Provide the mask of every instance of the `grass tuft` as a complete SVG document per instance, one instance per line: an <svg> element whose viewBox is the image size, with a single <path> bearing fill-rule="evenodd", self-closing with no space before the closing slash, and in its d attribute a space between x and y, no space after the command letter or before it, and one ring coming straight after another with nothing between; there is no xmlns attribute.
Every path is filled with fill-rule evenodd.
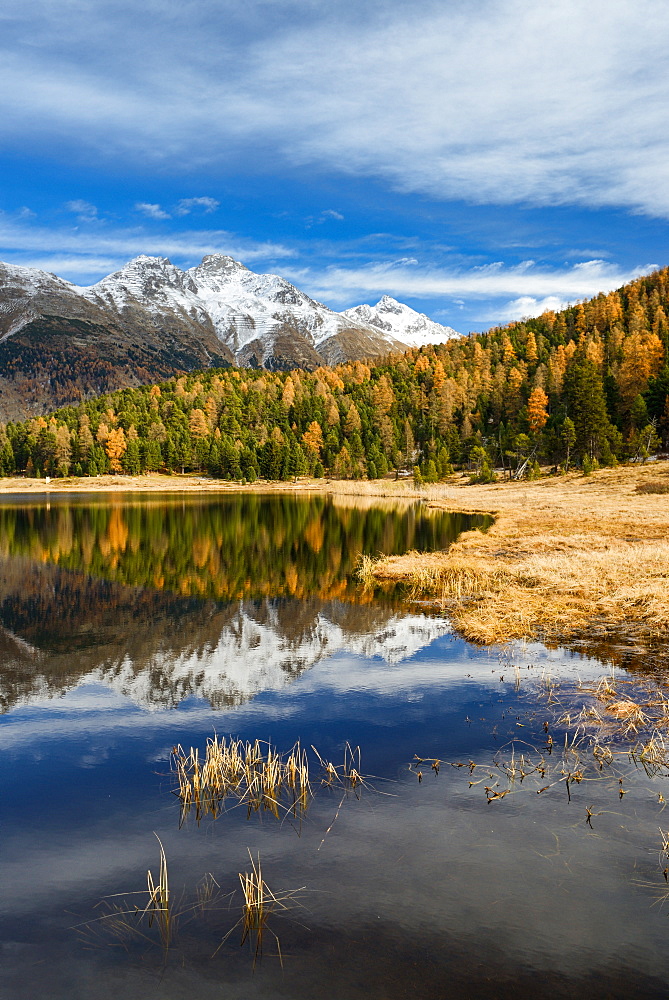
<svg viewBox="0 0 669 1000"><path fill-rule="evenodd" d="M214 953L215 955L238 926L242 928L241 947L248 941L252 949L254 969L257 962L262 956L265 936L269 933L276 943L278 958L283 968L283 961L279 938L273 929L269 927L270 918L278 914L284 915L295 902L298 895L305 887L276 894L268 885L264 878L259 853L255 861L249 849L249 855L252 870L239 873L239 877L243 898L241 919L225 936Z"/></svg>
<svg viewBox="0 0 669 1000"><path fill-rule="evenodd" d="M172 753L172 770L176 775L178 788L174 791L181 801L183 821L192 809L198 822L206 815L218 816L229 801L247 806L247 815L265 810L278 819L287 813L300 820L306 813L312 796L307 755L298 742L287 755L280 755L272 745L261 741L248 742L215 737L208 739L203 759L198 748L191 748L187 754L180 745L174 747Z"/></svg>

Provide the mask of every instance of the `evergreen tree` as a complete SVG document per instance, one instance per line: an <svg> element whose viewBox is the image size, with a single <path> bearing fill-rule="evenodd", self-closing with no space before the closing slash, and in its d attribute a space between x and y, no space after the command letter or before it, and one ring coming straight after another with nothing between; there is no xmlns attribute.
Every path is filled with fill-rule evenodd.
<svg viewBox="0 0 669 1000"><path fill-rule="evenodd" d="M160 443L154 439L143 440L140 451L142 468L146 470L155 472L162 467L163 461Z"/></svg>
<svg viewBox="0 0 669 1000"><path fill-rule="evenodd" d="M660 371L656 377L650 379L647 390L644 397L647 405L648 414L651 419L658 421L663 417L666 405L669 398L669 364Z"/></svg>
<svg viewBox="0 0 669 1000"><path fill-rule="evenodd" d="M563 422L561 434L562 442L564 446L566 454L565 463L565 471L568 471L570 463L571 451L576 441L576 432L574 422L567 416Z"/></svg>
<svg viewBox="0 0 669 1000"><path fill-rule="evenodd" d="M3 428L0 434L0 476L10 476L14 474L16 461L11 443Z"/></svg>
<svg viewBox="0 0 669 1000"><path fill-rule="evenodd" d="M122 460L123 470L130 475L138 475L141 470L140 450L137 438L133 438L128 441L126 450Z"/></svg>
<svg viewBox="0 0 669 1000"><path fill-rule="evenodd" d="M574 425L575 437L574 447L578 456L582 459L587 455L591 460L599 456L611 427L606 407L602 378L595 363L589 358L583 348L579 348L568 366L565 376L565 389L569 416Z"/></svg>

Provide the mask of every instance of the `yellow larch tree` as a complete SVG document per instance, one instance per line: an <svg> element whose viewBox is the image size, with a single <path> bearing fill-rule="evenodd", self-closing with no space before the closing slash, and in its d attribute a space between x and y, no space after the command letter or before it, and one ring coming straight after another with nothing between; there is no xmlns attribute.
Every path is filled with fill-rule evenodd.
<svg viewBox="0 0 669 1000"><path fill-rule="evenodd" d="M111 470L115 473L122 471L121 459L125 453L127 446L127 441L123 427L110 429L105 445L105 450L110 463Z"/></svg>
<svg viewBox="0 0 669 1000"><path fill-rule="evenodd" d="M531 432L536 434L544 427L548 419L548 397L542 388L537 385L532 391L529 397L527 409L528 415L528 421Z"/></svg>

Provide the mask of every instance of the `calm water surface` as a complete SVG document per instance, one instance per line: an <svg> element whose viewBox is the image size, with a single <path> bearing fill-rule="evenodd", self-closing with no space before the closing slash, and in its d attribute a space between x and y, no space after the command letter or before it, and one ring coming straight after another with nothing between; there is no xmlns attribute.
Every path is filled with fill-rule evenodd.
<svg viewBox="0 0 669 1000"><path fill-rule="evenodd" d="M477 649L453 636L447 617L408 609L399 595L364 593L352 577L359 554L446 547L461 531L485 522L425 511L420 505L348 505L326 499L237 495L214 499L108 497L0 504L0 761L0 997L5 998L234 998L331 998L666 997L668 921L659 829L669 829L660 794L668 799L667 778L638 772L626 757L571 786L571 802L557 777L544 722L557 748L565 739L554 700L567 699L577 679L596 680L608 669L598 661L537 645L508 650ZM354 790L323 786L312 756L313 799L303 820L229 806L217 819L181 818L169 764L173 745L202 748L214 732L290 749L297 740L339 765L347 742L360 748L365 783ZM270 919L284 958L270 932L256 968L248 943L240 948L240 914L239 873L249 869L249 852L261 858L266 882L276 894L302 890L287 910ZM139 924L142 936L124 937L100 909L101 900L128 910L146 905L146 870L158 875L158 836L165 848L175 913L182 912L166 956L153 926ZM546 761L546 769L510 786L502 771L513 754ZM201 911L192 906L208 872L216 881L218 898Z"/></svg>

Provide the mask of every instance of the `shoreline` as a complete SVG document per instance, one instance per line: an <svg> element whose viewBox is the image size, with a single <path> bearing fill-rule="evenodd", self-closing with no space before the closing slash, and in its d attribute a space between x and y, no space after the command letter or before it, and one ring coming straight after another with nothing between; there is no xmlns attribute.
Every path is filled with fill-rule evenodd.
<svg viewBox="0 0 669 1000"><path fill-rule="evenodd" d="M601 470L587 477L579 473L527 482L467 486L443 484L425 489L427 505L442 509L491 513L496 520L486 532L466 531L446 552L383 557L367 569L377 581L400 580L411 586L414 599L427 599L452 615L457 632L470 641L486 644L524 639L563 644L585 639L592 644L627 638L639 643L655 644L669 640L669 462ZM636 492L659 486L667 493Z"/></svg>
<svg viewBox="0 0 669 1000"><path fill-rule="evenodd" d="M456 512L491 514L496 520L485 533L477 530L466 532L445 552L383 556L366 562L363 575L367 583L398 582L410 587L409 602L427 604L449 613L458 632L466 639L483 644L529 639L565 644L584 637L596 642L628 635L643 643L669 639L669 461L600 470L588 477L575 473L532 481L469 485L465 476L416 490L411 479L365 481L300 479L296 482L261 482L245 485L190 475L106 476L45 481L19 478L0 480L0 496L22 495L47 498L75 494L135 493L139 495L182 494L276 493L329 495L342 503L372 503L376 500L423 501L428 507ZM666 486L668 493L636 492L654 485Z"/></svg>

